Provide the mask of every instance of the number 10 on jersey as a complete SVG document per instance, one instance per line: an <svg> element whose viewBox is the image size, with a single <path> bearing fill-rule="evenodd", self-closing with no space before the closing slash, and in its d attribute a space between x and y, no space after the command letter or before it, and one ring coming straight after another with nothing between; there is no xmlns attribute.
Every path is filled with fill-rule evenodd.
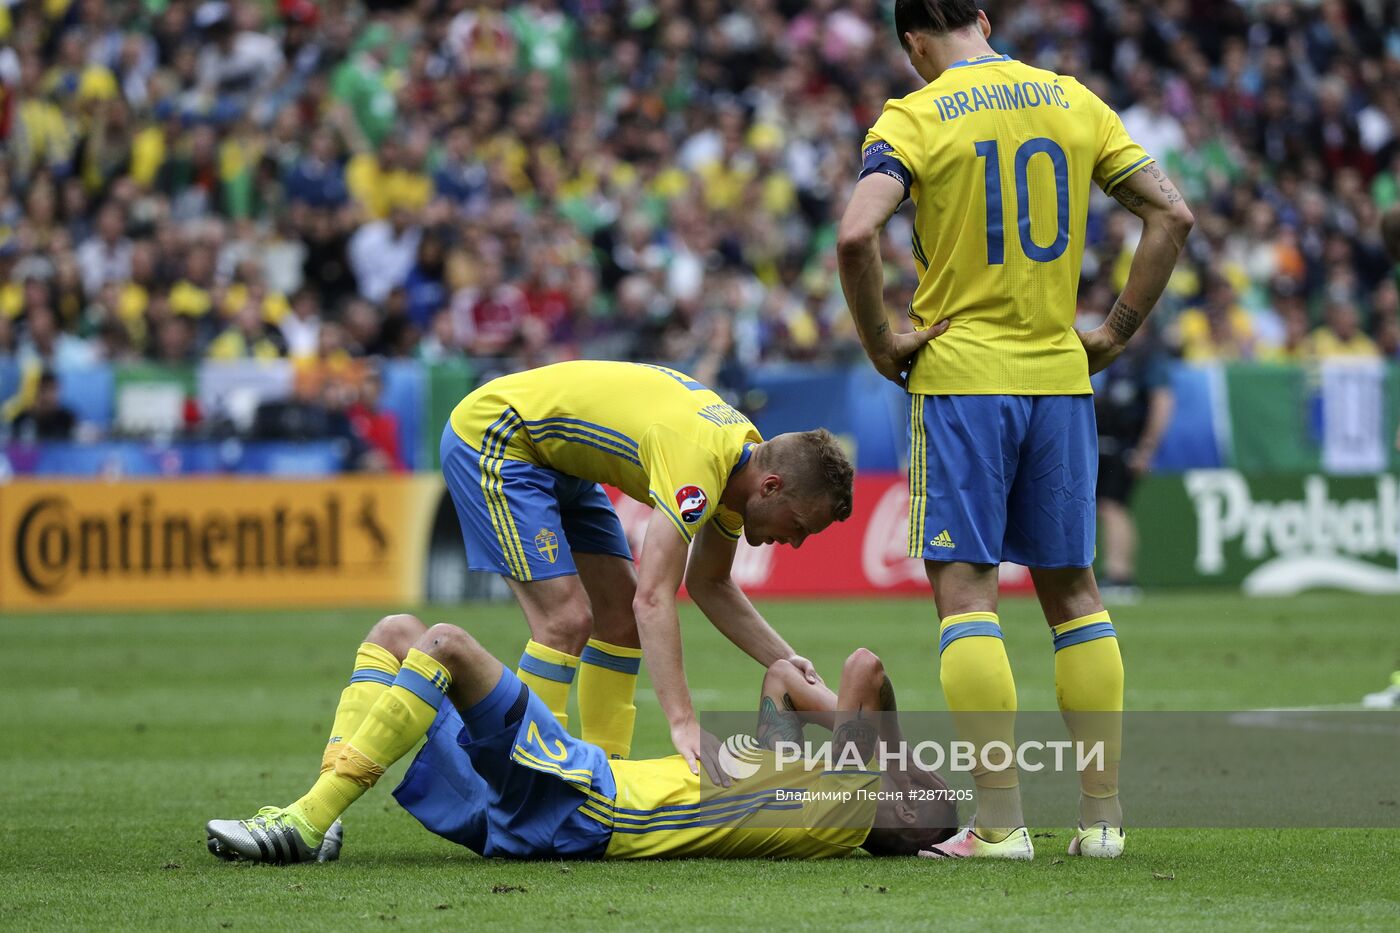
<svg viewBox="0 0 1400 933"><path fill-rule="evenodd" d="M1059 144L1047 138L1039 137L1028 140L1018 148L1015 155L1016 215L1022 251L1029 259L1040 262L1051 262L1063 255L1069 245L1069 186L1067 157ZM984 160L987 243L987 261L989 265L1002 265L1005 260L1005 227L999 141L988 140L975 143L976 156ZM1057 215L1057 234L1050 244L1043 246L1035 242L1031 229L1029 186L1029 166L1036 155L1043 155L1049 158L1053 167Z"/></svg>

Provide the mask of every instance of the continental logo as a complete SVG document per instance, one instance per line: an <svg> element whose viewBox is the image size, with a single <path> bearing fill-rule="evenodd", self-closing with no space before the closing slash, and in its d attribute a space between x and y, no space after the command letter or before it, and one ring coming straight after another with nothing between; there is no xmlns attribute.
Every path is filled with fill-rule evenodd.
<svg viewBox="0 0 1400 933"><path fill-rule="evenodd" d="M378 568L385 563L390 541L374 496L328 492L303 505L282 502L222 508L212 505L196 509L161 507L151 494L141 494L102 508L80 508L61 493L28 501L16 520L8 557L19 580L35 595L57 596L77 582L99 583L117 580L154 583L180 579L236 580L246 576L250 582L271 572L284 576L311 577ZM353 542L357 567L346 563Z"/></svg>

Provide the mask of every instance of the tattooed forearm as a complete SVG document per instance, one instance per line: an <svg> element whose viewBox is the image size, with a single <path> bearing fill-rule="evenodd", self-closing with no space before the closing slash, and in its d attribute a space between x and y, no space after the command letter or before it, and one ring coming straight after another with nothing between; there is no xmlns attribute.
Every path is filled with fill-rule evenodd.
<svg viewBox="0 0 1400 933"><path fill-rule="evenodd" d="M771 697L765 696L761 700L756 738L760 745L769 749L774 749L778 742L801 742L804 727L793 709L790 697L784 694L783 702L786 709L780 709Z"/></svg>
<svg viewBox="0 0 1400 933"><path fill-rule="evenodd" d="M1136 309L1128 305L1120 299L1115 304L1106 321L1106 326L1119 344L1126 344L1137 331L1144 316Z"/></svg>
<svg viewBox="0 0 1400 933"><path fill-rule="evenodd" d="M855 746L862 760L869 760L874 756L878 735L878 728L875 721L864 719L858 710L854 718L845 720L838 725L833 736L833 746L838 757L843 756L848 745Z"/></svg>

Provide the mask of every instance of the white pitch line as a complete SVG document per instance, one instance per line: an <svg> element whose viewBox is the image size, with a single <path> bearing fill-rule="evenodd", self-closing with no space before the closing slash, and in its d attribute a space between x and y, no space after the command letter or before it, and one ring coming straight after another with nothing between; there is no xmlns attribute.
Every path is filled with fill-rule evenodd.
<svg viewBox="0 0 1400 933"><path fill-rule="evenodd" d="M1343 722L1311 720L1285 714L1294 713L1341 711L1363 711L1356 703L1295 708L1265 709L1231 714L1227 720L1230 724L1243 727L1314 733L1337 733L1400 736L1400 717L1394 717L1385 722ZM1365 711L1374 714L1386 711Z"/></svg>
<svg viewBox="0 0 1400 933"><path fill-rule="evenodd" d="M690 694L694 702L712 702L720 699L725 695L722 690L703 689L691 689ZM636 698L656 701L656 695L653 690L645 688L640 688L635 691Z"/></svg>

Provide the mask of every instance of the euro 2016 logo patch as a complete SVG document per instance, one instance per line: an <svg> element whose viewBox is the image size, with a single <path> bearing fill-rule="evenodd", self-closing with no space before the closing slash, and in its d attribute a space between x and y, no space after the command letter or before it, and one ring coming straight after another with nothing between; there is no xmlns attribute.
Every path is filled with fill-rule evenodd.
<svg viewBox="0 0 1400 933"><path fill-rule="evenodd" d="M682 520L687 524L694 524L702 518L708 503L705 492L697 486L687 485L678 489L675 494L678 512Z"/></svg>
<svg viewBox="0 0 1400 933"><path fill-rule="evenodd" d="M558 555L558 539L555 533L542 527L534 538L534 542L539 554L551 564L555 563Z"/></svg>

